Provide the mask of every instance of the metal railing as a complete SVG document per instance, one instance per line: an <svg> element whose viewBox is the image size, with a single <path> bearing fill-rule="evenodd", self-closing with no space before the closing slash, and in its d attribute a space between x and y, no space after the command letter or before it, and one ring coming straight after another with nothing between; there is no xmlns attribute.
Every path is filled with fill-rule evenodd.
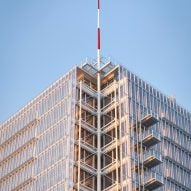
<svg viewBox="0 0 191 191"><path fill-rule="evenodd" d="M148 130L144 132L140 138L141 141L145 140L146 138L150 136L154 137L160 141L161 140L160 133L159 133L156 131L152 129L153 130Z"/></svg>
<svg viewBox="0 0 191 191"><path fill-rule="evenodd" d="M146 172L144 176L144 184L148 183L149 182L154 179L155 180L161 183L162 185L164 183L164 179L162 175L160 173L149 171L151 172Z"/></svg>
<svg viewBox="0 0 191 191"><path fill-rule="evenodd" d="M151 157L155 157L156 158L162 162L162 155L157 151L152 149L150 150L149 150L143 153L143 161L144 161Z"/></svg>

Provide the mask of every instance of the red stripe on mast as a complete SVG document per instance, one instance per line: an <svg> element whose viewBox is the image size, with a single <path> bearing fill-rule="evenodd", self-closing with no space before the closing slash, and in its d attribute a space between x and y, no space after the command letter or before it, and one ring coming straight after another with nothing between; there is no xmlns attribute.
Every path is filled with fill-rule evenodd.
<svg viewBox="0 0 191 191"><path fill-rule="evenodd" d="M97 45L99 51L100 49L101 44L100 41L100 35L101 37L100 30L100 0L96 1L98 2L98 25L97 38Z"/></svg>
<svg viewBox="0 0 191 191"><path fill-rule="evenodd" d="M98 28L98 49L100 50L101 45L100 40L100 28Z"/></svg>

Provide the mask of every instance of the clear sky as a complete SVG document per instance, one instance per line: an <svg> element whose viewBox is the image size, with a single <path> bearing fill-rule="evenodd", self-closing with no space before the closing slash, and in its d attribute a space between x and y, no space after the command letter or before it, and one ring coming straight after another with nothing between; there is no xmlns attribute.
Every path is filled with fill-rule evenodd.
<svg viewBox="0 0 191 191"><path fill-rule="evenodd" d="M97 10L97 0L0 0L0 122L4 121L71 68L88 58L96 58L96 52ZM191 0L101 0L101 25L102 37L101 35L102 56L109 57L119 62L161 91L166 94L176 96L177 102L191 111Z"/></svg>

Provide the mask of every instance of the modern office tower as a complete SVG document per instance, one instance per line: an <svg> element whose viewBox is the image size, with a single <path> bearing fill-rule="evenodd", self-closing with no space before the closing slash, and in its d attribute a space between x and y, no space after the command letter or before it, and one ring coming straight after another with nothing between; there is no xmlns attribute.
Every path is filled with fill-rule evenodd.
<svg viewBox="0 0 191 191"><path fill-rule="evenodd" d="M103 191L149 191L153 190L162 191L191 191L191 114L176 103L175 98L166 96L122 66L113 63L109 60L101 59L100 70L97 69L97 61L86 61L83 65L76 67L66 74L0 126L0 191L7 191L99 191L98 186ZM96 89L100 83L100 92ZM100 82L97 78L98 73L100 74ZM96 185L99 180L102 185ZM100 160L100 167L97 166Z"/></svg>

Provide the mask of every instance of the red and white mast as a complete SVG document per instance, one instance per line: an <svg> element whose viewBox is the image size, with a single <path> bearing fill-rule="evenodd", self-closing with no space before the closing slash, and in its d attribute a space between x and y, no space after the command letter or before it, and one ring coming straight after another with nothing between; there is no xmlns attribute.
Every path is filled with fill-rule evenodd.
<svg viewBox="0 0 191 191"><path fill-rule="evenodd" d="M97 57L98 67L98 71L100 68L100 61L101 57L100 54L101 44L100 39L101 41L101 37L100 34L101 36L100 31L100 0L98 0L98 6L97 21Z"/></svg>
<svg viewBox="0 0 191 191"><path fill-rule="evenodd" d="M97 101L97 191L101 191L101 78L100 74L101 62L100 47L101 49L100 38L100 0L98 0L98 4L97 27L97 71L98 69L97 76L97 96L98 94Z"/></svg>

